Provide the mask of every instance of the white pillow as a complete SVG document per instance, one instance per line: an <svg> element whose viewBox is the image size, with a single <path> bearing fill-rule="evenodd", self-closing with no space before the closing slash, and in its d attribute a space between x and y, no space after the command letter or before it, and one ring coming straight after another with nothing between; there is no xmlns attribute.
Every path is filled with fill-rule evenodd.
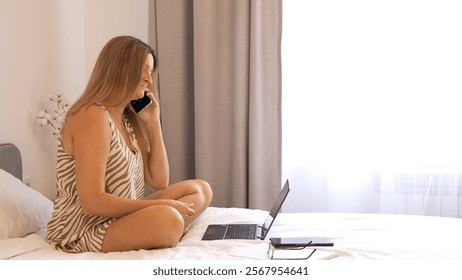
<svg viewBox="0 0 462 280"><path fill-rule="evenodd" d="M37 191L25 185L22 181L0 168L0 240L8 238L21 237L46 227L53 210L53 202Z"/></svg>

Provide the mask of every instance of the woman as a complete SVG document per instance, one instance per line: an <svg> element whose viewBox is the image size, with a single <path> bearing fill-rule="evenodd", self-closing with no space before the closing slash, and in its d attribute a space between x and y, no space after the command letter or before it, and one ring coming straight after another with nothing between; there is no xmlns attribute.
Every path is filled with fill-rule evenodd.
<svg viewBox="0 0 462 280"><path fill-rule="evenodd" d="M112 39L104 46L98 58L86 88L82 95L69 110L62 130L57 153L57 193L53 215L48 225L47 240L58 249L68 252L106 252L171 247L176 246L187 228L208 206L212 198L212 192L208 183L202 180L188 180L168 186L169 180L169 167L161 130L159 105L148 87L153 83L153 76L156 72L157 66L153 49L138 39L128 36L120 36ZM138 99L144 96L145 91L153 103L140 112L136 114L129 105L131 100ZM149 196L143 198L145 184L157 190Z"/></svg>

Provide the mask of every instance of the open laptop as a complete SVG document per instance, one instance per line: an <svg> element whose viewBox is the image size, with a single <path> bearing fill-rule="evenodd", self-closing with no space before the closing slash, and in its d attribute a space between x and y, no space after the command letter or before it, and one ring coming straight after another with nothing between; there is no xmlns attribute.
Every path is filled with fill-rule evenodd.
<svg viewBox="0 0 462 280"><path fill-rule="evenodd" d="M287 196L290 189L289 186L289 181L287 180L284 185L280 192L269 213L265 221L262 225L254 224L213 224L209 225L202 239L203 240L235 239L259 239L264 240L271 227L285 200Z"/></svg>

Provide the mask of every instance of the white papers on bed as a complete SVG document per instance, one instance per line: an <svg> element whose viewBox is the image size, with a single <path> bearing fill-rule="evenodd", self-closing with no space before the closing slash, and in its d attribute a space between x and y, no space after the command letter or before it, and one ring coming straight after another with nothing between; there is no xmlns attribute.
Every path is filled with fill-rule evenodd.
<svg viewBox="0 0 462 280"><path fill-rule="evenodd" d="M236 257L263 260L268 260L268 248L269 244L265 242L266 243L253 244L234 248L228 255ZM285 252L275 252L274 257L281 258L298 258L303 256L307 256L316 248L308 248L295 252L292 250L276 250L279 251L287 251ZM325 251L321 249L317 248L316 252L308 259L317 260L328 260L336 257L338 255L334 252L330 251Z"/></svg>

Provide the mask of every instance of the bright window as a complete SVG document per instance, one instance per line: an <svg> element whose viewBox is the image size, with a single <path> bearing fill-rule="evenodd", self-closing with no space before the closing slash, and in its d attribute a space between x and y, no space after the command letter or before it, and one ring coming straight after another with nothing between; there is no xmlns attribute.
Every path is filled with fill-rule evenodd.
<svg viewBox="0 0 462 280"><path fill-rule="evenodd" d="M285 0L283 4L283 37L282 42L283 86L283 173L301 186L303 182L324 182L319 186L337 183L335 191L353 194L357 191L363 193L364 187L347 183L361 181L373 172L390 175L396 172L430 170L431 174L449 170L459 172L462 164L462 2L441 0L419 1L402 0L396 1L319 1ZM319 206L320 210L329 210L329 205ZM322 174L323 179L315 179L316 174ZM363 203L359 200L344 203ZM301 205L302 199L293 203ZM326 190L326 196L332 192Z"/></svg>

